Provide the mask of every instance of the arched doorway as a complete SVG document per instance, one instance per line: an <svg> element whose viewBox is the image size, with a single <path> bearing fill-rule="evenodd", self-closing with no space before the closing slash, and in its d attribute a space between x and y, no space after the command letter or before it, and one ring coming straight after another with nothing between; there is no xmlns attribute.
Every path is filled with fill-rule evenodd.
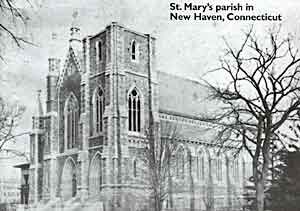
<svg viewBox="0 0 300 211"><path fill-rule="evenodd" d="M72 158L68 158L65 162L63 169L61 181L62 181L61 186L61 190L62 198L65 200L67 200L75 196L76 196L77 190L77 183L76 168L74 160Z"/></svg>
<svg viewBox="0 0 300 211"><path fill-rule="evenodd" d="M97 153L92 160L90 165L89 180L89 193L90 197L94 197L98 195L100 192L100 190L102 182L101 165L101 158L100 154Z"/></svg>

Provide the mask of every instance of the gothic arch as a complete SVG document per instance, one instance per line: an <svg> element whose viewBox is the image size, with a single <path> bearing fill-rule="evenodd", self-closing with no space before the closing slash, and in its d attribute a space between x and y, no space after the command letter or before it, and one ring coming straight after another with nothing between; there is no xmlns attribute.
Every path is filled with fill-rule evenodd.
<svg viewBox="0 0 300 211"><path fill-rule="evenodd" d="M139 172L138 166L139 168L138 161L138 160L135 156L132 160L132 175L134 178L138 177L138 170Z"/></svg>
<svg viewBox="0 0 300 211"><path fill-rule="evenodd" d="M103 88L99 85L94 89L92 97L92 120L93 126L92 124L93 130L93 134L97 134L103 131L103 121L105 105L105 97Z"/></svg>
<svg viewBox="0 0 300 211"><path fill-rule="evenodd" d="M196 174L196 179L200 182L206 182L204 181L208 178L209 166L209 156L207 150L203 147L201 147L196 150L196 160L195 164Z"/></svg>
<svg viewBox="0 0 300 211"><path fill-rule="evenodd" d="M127 93L127 99L128 119L128 131L133 132L137 132L139 133L143 131L144 125L144 98L141 91L135 86L131 86L131 87Z"/></svg>
<svg viewBox="0 0 300 211"><path fill-rule="evenodd" d="M77 99L73 92L71 92L67 98L65 102L64 109L64 148L65 150L73 148L75 148L77 144L78 134L79 110L79 104Z"/></svg>
<svg viewBox="0 0 300 211"><path fill-rule="evenodd" d="M139 60L139 45L137 41L133 39L130 44L130 55L131 61L138 62Z"/></svg>
<svg viewBox="0 0 300 211"><path fill-rule="evenodd" d="M215 161L216 166L216 170L215 174L216 180L217 181L220 183L224 183L222 182L226 181L226 155L224 155L224 153L222 150L220 151L216 154L216 163Z"/></svg>
<svg viewBox="0 0 300 211"><path fill-rule="evenodd" d="M74 100L77 106L78 104L79 106L77 98L73 92L70 92L70 93L66 99L64 107L64 112L68 111L67 110L67 104L72 100Z"/></svg>
<svg viewBox="0 0 300 211"><path fill-rule="evenodd" d="M101 159L101 154L98 152L97 152L92 159L90 164L89 173L89 193L90 197L94 197L98 195L100 192L101 187L102 183L102 178Z"/></svg>
<svg viewBox="0 0 300 211"><path fill-rule="evenodd" d="M175 162L176 167L175 172L176 170L175 174L177 178L184 179L185 177L187 166L186 167L187 155L187 151L188 149L183 144L179 144L175 152Z"/></svg>
<svg viewBox="0 0 300 211"><path fill-rule="evenodd" d="M76 166L74 160L70 157L68 157L65 162L63 167L61 179L61 193L63 200L68 200L71 198L76 196L77 190L77 183Z"/></svg>

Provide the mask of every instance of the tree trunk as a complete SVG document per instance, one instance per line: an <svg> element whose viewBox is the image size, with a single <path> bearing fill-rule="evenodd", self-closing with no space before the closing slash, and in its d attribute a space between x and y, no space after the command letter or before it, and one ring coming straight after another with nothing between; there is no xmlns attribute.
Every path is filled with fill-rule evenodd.
<svg viewBox="0 0 300 211"><path fill-rule="evenodd" d="M169 157L168 162L168 197L169 201L168 205L170 205L167 207L172 208L173 208L173 183L171 173L171 162Z"/></svg>
<svg viewBox="0 0 300 211"><path fill-rule="evenodd" d="M256 187L256 199L257 205L256 203L257 209L257 211L264 211L264 200L265 196L264 191L264 185L262 181L263 180L259 180L258 182L257 180Z"/></svg>
<svg viewBox="0 0 300 211"><path fill-rule="evenodd" d="M262 168L260 176L259 173L259 168L258 170L259 164L259 156L254 160L253 164L255 180L256 196L256 205L257 211L264 211L265 206L264 202L265 196L265 192L264 194L266 181L268 175L268 171L270 163L270 152L271 134L272 134L271 130L272 120L272 116L270 115L266 115L266 125L264 133L265 135L265 140L264 140L261 152L262 152ZM260 121L259 124L260 129L262 129L262 121ZM261 133L257 134L261 136Z"/></svg>

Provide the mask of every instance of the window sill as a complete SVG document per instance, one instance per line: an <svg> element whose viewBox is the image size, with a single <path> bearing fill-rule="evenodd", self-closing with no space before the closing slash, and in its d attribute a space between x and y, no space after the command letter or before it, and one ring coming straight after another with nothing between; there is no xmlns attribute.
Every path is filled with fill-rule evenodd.
<svg viewBox="0 0 300 211"><path fill-rule="evenodd" d="M132 58L131 61L131 62L135 64L138 64L139 62L137 59L133 60Z"/></svg>
<svg viewBox="0 0 300 211"><path fill-rule="evenodd" d="M90 136L89 135L89 139L93 139L104 135L104 132L100 132L102 133L97 133Z"/></svg>
<svg viewBox="0 0 300 211"><path fill-rule="evenodd" d="M141 132L128 131L128 136L132 136L142 138L146 138L146 136Z"/></svg>

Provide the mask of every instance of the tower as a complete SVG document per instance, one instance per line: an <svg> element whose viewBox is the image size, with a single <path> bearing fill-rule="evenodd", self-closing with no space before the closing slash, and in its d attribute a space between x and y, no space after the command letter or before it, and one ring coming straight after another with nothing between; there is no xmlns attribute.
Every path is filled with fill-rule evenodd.
<svg viewBox="0 0 300 211"><path fill-rule="evenodd" d="M44 116L41 100L41 90L38 90L36 102L36 110L34 115L32 118L32 130L30 134L30 148L31 146L30 152L31 154L30 159L30 182L31 186L30 189L31 191L29 195L30 197L30 202L37 205L38 201L42 198L42 184L41 177L43 161L43 149L44 127L44 123L43 114Z"/></svg>
<svg viewBox="0 0 300 211"><path fill-rule="evenodd" d="M126 201L126 194L121 197L119 193L133 190L132 188L128 188L128 184L132 182L128 180L129 176L128 168L132 158L136 152L131 152L130 146L130 142L134 140L142 142L146 135L149 122L148 113L148 72L151 67L151 83L153 95L152 107L154 116L154 122L159 125L158 112L158 96L157 76L155 70L155 39L151 36L133 31L124 27L116 22L113 22L101 32L93 36L86 37L83 42L84 72L82 87L85 90L84 95L84 112L80 115L85 117L83 123L83 148L89 153L89 157L94 158L99 152L101 155L101 166L107 169L102 171L104 175L102 178L103 184L101 189L103 201L107 201L112 200L116 206L122 206L121 201ZM93 101L97 89L101 89L104 94L103 130L99 132L95 130L97 122L95 120L96 117L94 109L95 104ZM134 106L138 104L138 110ZM91 158L89 162L94 162Z"/></svg>

